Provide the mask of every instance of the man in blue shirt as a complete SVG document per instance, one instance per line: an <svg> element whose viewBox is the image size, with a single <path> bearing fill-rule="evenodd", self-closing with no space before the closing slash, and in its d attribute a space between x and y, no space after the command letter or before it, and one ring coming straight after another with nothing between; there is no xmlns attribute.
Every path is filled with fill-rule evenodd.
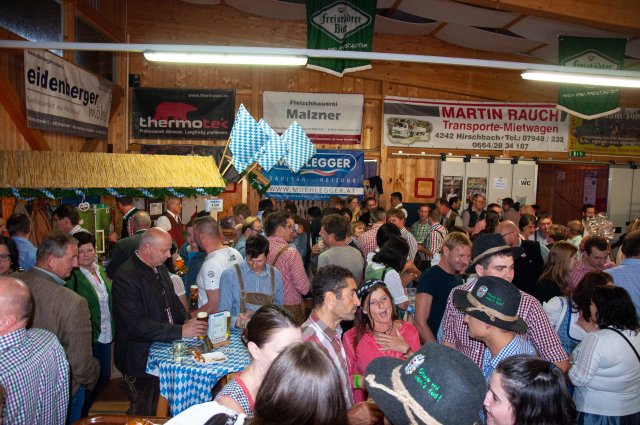
<svg viewBox="0 0 640 425"><path fill-rule="evenodd" d="M19 256L19 265L23 271L27 271L35 265L37 249L35 247L28 239L31 228L30 219L25 214L15 213L8 218L6 225L8 231L18 250Z"/></svg>
<svg viewBox="0 0 640 425"><path fill-rule="evenodd" d="M225 270L220 277L220 296L218 311L231 311L232 321L236 327L244 328L253 314L263 305L272 303L281 306L283 305L283 281L280 271L266 263L269 252L269 241L263 235L251 235L247 240L245 248L246 254L245 259L241 264L237 264Z"/></svg>
<svg viewBox="0 0 640 425"><path fill-rule="evenodd" d="M621 248L624 258L619 266L604 271L612 276L615 285L623 288L627 290L636 308L636 312L640 315L640 230L626 234Z"/></svg>

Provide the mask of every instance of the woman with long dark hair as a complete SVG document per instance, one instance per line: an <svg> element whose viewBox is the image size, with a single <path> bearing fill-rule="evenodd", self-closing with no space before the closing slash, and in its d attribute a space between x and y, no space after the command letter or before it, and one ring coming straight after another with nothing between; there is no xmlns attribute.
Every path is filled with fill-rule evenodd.
<svg viewBox="0 0 640 425"><path fill-rule="evenodd" d="M551 363L547 361L536 357L524 355L515 355L502 360L497 366L492 375L484 403L487 425L571 425L576 423L576 411L575 406L568 392L565 378L561 370Z"/></svg>
<svg viewBox="0 0 640 425"><path fill-rule="evenodd" d="M573 366L569 371L569 377L575 387L574 399L578 413L578 424L603 425L640 424L640 418L640 345L640 326L634 305L627 291L623 288L612 286L595 288L592 297L591 311L600 330L588 334L572 353Z"/></svg>
<svg viewBox="0 0 640 425"><path fill-rule="evenodd" d="M594 271L586 274L576 287L572 293L564 297L555 297L543 304L543 308L560 339L562 346L569 355L573 351L580 341L582 341L588 332L592 332L598 329L595 321L595 317L592 317L590 308L592 295L595 288L608 285L613 284L613 280L611 276L604 272L600 271Z"/></svg>
<svg viewBox="0 0 640 425"><path fill-rule="evenodd" d="M326 354L312 342L301 342L287 347L274 361L265 377L256 399L254 417L245 423L249 425L347 425L347 412L346 403L342 393L340 376L335 366Z"/></svg>
<svg viewBox="0 0 640 425"><path fill-rule="evenodd" d="M414 325L398 319L393 303L391 293L383 282L379 280L370 280L362 284L357 292L361 303L356 311L354 327L346 332L343 337L343 343L347 357L349 373L354 391L354 402L366 401L366 394L362 389L363 385L359 385L364 379L364 375L368 365L375 358L386 356L403 360L411 355L420 348L421 344L418 332Z"/></svg>
<svg viewBox="0 0 640 425"><path fill-rule="evenodd" d="M383 281L386 285L393 298L393 304L402 310L406 309L409 304L409 300L405 293L403 284L400 274L404 268L409 250L408 243L400 236L391 236L381 247L379 251L373 255L371 262L367 265L365 272L364 281L375 279Z"/></svg>

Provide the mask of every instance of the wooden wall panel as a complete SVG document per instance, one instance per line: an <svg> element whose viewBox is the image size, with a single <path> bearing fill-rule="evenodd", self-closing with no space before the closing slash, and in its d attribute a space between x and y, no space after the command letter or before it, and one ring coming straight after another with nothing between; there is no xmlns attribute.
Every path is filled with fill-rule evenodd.
<svg viewBox="0 0 640 425"><path fill-rule="evenodd" d="M570 220L581 218L581 208L584 203L583 196L584 196L585 178L589 172L597 177L596 194L596 210L601 211L606 211L608 184L608 166L604 165L552 164L540 164L538 169L537 196L537 202L543 211L553 211L554 217L554 222L565 225Z"/></svg>

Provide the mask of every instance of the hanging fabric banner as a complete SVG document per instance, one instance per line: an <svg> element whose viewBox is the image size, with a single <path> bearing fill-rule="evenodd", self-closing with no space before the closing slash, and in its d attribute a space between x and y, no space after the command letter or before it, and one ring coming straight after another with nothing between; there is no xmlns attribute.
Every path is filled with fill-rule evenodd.
<svg viewBox="0 0 640 425"><path fill-rule="evenodd" d="M559 36L559 63L564 66L605 70L623 70L624 56L626 44L626 39ZM575 85L559 85L558 108L580 118L591 119L608 115L619 111L619 89L611 87Z"/></svg>
<svg viewBox="0 0 640 425"><path fill-rule="evenodd" d="M352 51L371 51L376 9L376 0L352 0L346 1L324 0L306 0L307 20L307 48L312 49ZM341 77L346 73L369 69L371 68L370 61L363 60L322 58L309 58L307 67Z"/></svg>

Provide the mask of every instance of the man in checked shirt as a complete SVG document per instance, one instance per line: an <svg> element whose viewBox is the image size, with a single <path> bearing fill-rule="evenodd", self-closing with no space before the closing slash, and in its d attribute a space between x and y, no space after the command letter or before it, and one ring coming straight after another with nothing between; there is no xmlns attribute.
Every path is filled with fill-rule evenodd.
<svg viewBox="0 0 640 425"><path fill-rule="evenodd" d="M524 320L528 326L527 332L521 335L525 340L532 344L539 356L553 363L565 373L569 368L569 360L553 327L538 301L527 293L520 291L521 300L517 315ZM514 276L514 258L522 255L522 248L508 246L501 234L486 234L481 236L474 241L472 250L473 260L466 272L475 274L479 277L486 276L499 277L511 283ZM438 339L442 344L461 352L471 359L481 368L483 363L484 347L483 343L470 337L468 328L464 322L464 314L453 305L453 293L457 290L471 291L477 279L475 276L468 279L466 283L455 288L450 293L439 333Z"/></svg>

